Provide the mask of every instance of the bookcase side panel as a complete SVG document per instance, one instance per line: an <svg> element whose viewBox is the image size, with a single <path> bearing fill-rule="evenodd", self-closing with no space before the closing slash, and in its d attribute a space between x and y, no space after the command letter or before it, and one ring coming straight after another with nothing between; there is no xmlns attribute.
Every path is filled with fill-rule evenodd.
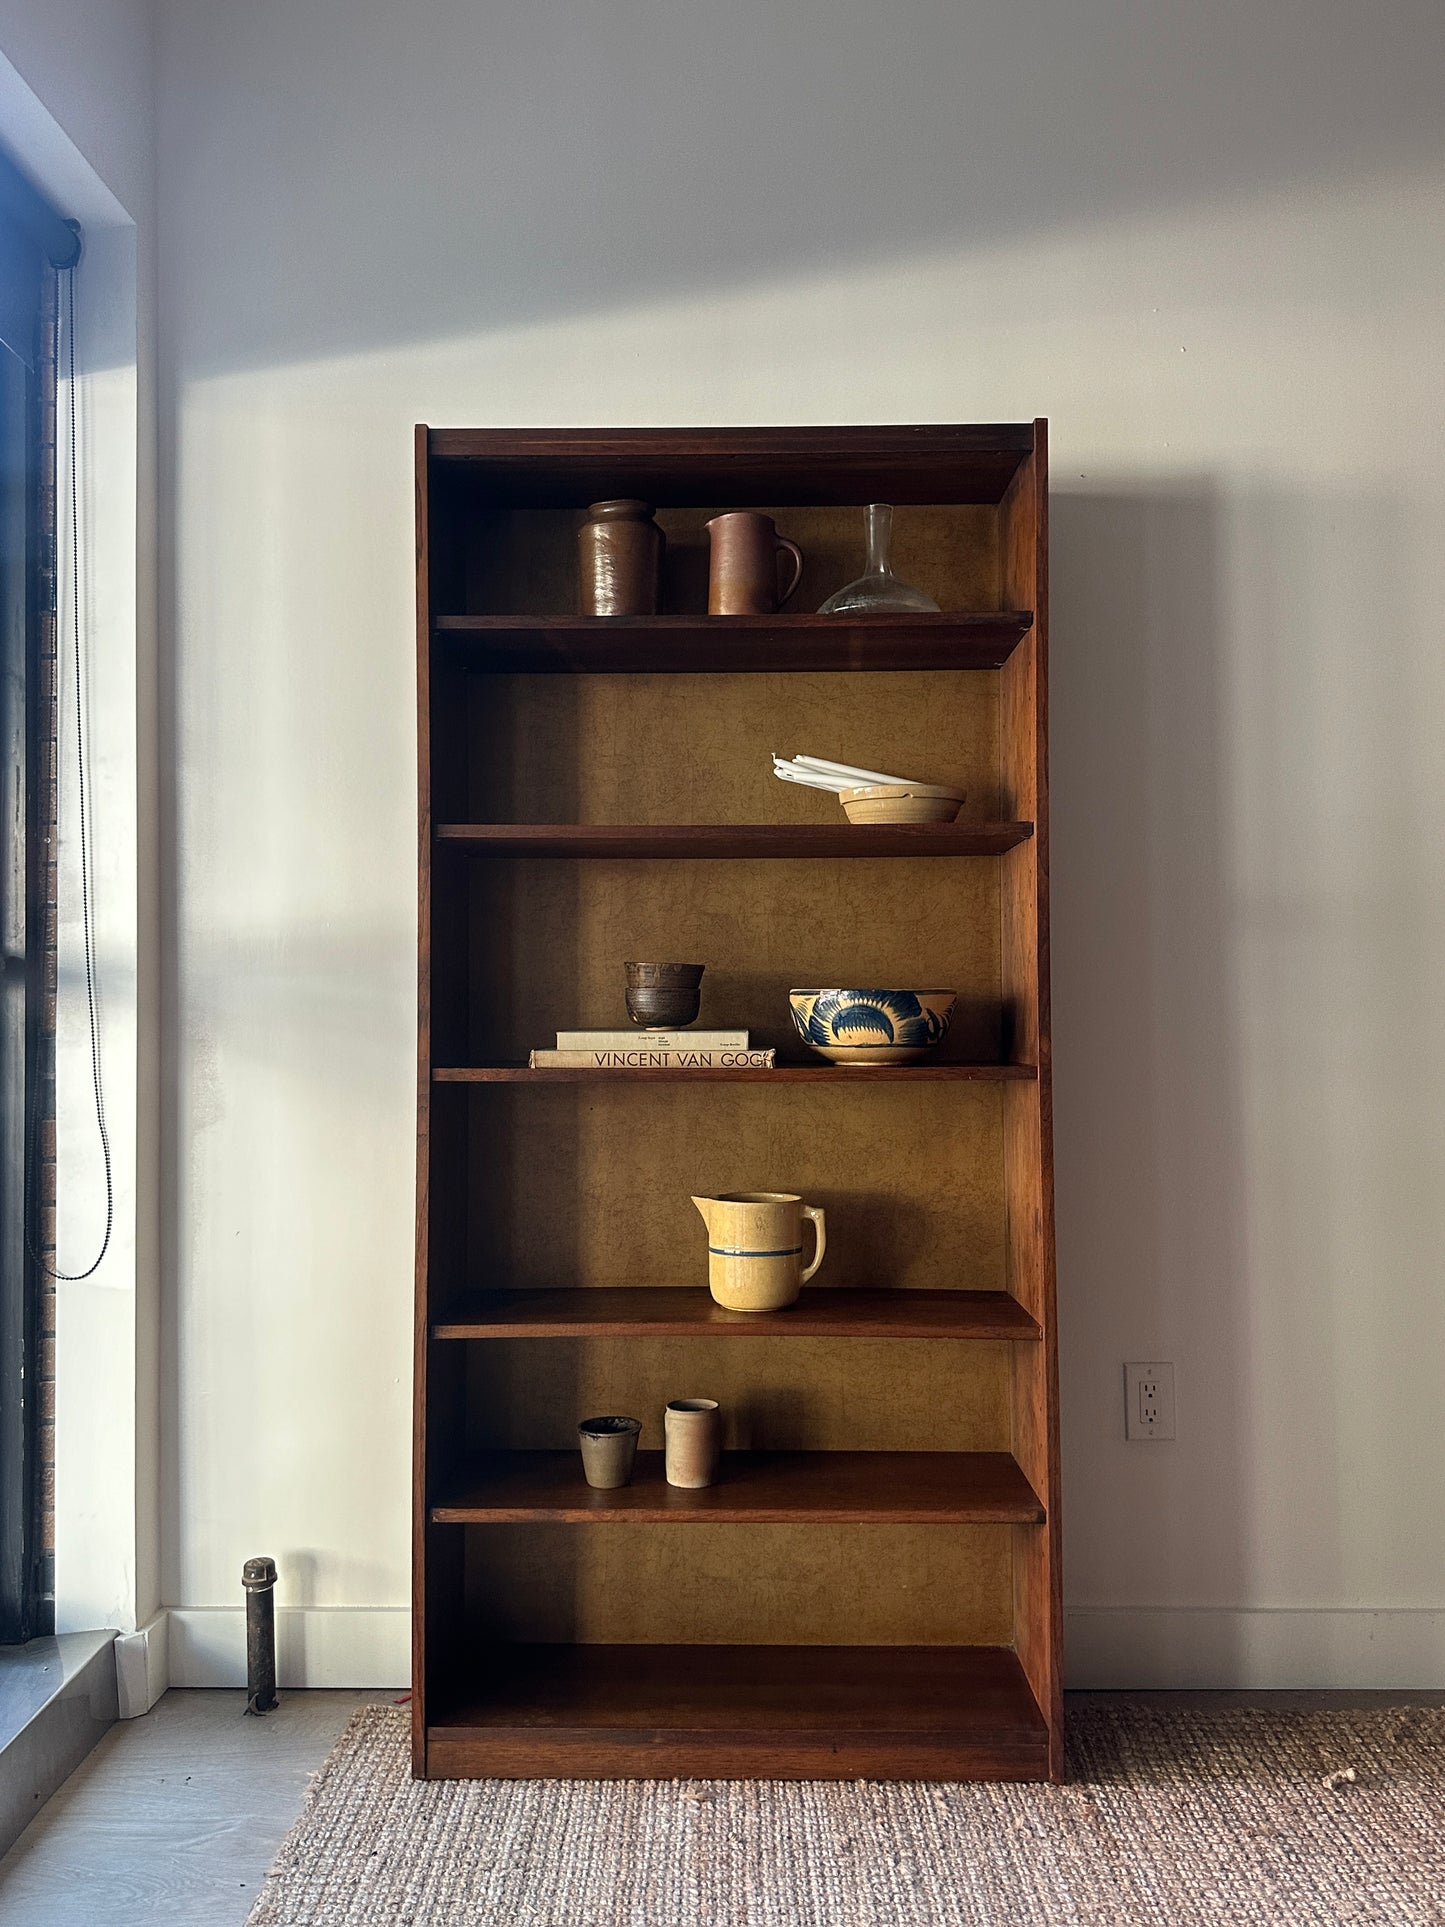
<svg viewBox="0 0 1445 1927"><path fill-rule="evenodd" d="M429 512L429 431L419 424L414 433L417 695L418 1010L417 1077L417 1149L413 1353L413 1406L411 1748L413 1773L423 1775L426 1769L426 1513L427 1369L430 1334L428 1279L430 1247L432 1051L431 1046L431 690L430 686L431 632Z"/></svg>
<svg viewBox="0 0 1445 1927"><path fill-rule="evenodd" d="M1050 1775L1063 1775L1061 1543L1052 1150L1051 1038L1049 1026L1047 670L1048 635L1047 458L1044 424L1038 423L1034 454L1015 479L1001 506L1001 546L1005 597L1023 597L1036 614L1032 632L1000 673L1001 743L1005 807L1024 807L1036 826L1034 838L1002 858L1002 966L1005 1048L1014 1059L1038 1065L1038 1083L1009 1089L1004 1102L1006 1260L1009 1291L1040 1321L1044 1343L1013 1359L1015 1457L1046 1503L1049 1523L1041 1529L1014 1529L1015 1647L1050 1729Z"/></svg>
<svg viewBox="0 0 1445 1927"><path fill-rule="evenodd" d="M440 562L434 535L448 520L449 507L434 489L429 433L423 426L416 433L418 741L418 1006L417 1165L414 1348L412 1605L413 1771L426 1772L427 1706L433 1683L446 1680L458 1661L463 1610L462 1549L427 1521L429 1493L451 1470L451 1455L461 1449L465 1413L464 1361L429 1337L433 1316L464 1280L468 1217L466 1093L432 1085L434 1063L454 1060L468 1040L469 971L467 897L459 879L433 864L432 829L438 808L450 810L464 790L466 748L459 671L434 652L431 631Z"/></svg>

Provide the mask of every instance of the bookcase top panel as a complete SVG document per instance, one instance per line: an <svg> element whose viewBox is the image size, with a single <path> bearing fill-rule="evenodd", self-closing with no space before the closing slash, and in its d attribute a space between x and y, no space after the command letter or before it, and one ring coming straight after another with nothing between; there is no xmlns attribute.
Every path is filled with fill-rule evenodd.
<svg viewBox="0 0 1445 1927"><path fill-rule="evenodd" d="M451 480L463 491L505 500L515 506L577 508L603 497L636 495L662 507L713 499L721 482L730 498L784 504L849 504L884 499L897 503L998 503L1035 443L1034 424L996 424L773 429L533 430L429 429L428 446L438 481Z"/></svg>

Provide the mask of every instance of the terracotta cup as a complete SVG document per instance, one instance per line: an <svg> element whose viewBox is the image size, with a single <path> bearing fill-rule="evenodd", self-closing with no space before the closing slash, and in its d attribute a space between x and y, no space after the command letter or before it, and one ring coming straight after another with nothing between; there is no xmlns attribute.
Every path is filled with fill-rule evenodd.
<svg viewBox="0 0 1445 1927"><path fill-rule="evenodd" d="M721 514L706 523L710 540L709 615L772 614L784 606L797 589L803 570L803 554L795 543L779 535L771 517L755 512L740 511ZM778 557L784 550L792 557L792 577L785 591L779 591Z"/></svg>
<svg viewBox="0 0 1445 1927"><path fill-rule="evenodd" d="M597 1489L616 1489L630 1484L641 1424L638 1418L619 1416L600 1416L581 1421L578 1428L584 1473L588 1485Z"/></svg>
<svg viewBox="0 0 1445 1927"><path fill-rule="evenodd" d="M718 1401L704 1399L685 1399L669 1402L665 1412L665 1469L667 1482L672 1486L688 1489L702 1489L715 1483L721 1447L721 1416Z"/></svg>

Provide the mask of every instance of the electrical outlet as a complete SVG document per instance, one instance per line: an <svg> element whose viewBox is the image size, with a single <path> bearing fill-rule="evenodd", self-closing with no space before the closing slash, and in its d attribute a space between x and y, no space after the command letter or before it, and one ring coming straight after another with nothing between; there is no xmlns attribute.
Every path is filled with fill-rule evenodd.
<svg viewBox="0 0 1445 1927"><path fill-rule="evenodd" d="M1124 1367L1126 1402L1125 1436L1127 1440L1173 1440L1175 1436L1175 1400L1174 1369L1171 1362L1127 1362Z"/></svg>

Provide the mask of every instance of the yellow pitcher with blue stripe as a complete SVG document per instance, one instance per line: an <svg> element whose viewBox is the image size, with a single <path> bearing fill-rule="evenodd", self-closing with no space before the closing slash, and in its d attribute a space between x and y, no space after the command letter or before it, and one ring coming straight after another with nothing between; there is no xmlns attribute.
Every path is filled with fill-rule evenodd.
<svg viewBox="0 0 1445 1927"><path fill-rule="evenodd" d="M796 1301L802 1284L812 1278L822 1262L826 1246L824 1209L806 1204L794 1193L741 1192L691 1198L707 1226L710 1292L717 1303L733 1311L772 1311L787 1307ZM816 1247L811 1265L802 1267L803 1219L812 1221Z"/></svg>

